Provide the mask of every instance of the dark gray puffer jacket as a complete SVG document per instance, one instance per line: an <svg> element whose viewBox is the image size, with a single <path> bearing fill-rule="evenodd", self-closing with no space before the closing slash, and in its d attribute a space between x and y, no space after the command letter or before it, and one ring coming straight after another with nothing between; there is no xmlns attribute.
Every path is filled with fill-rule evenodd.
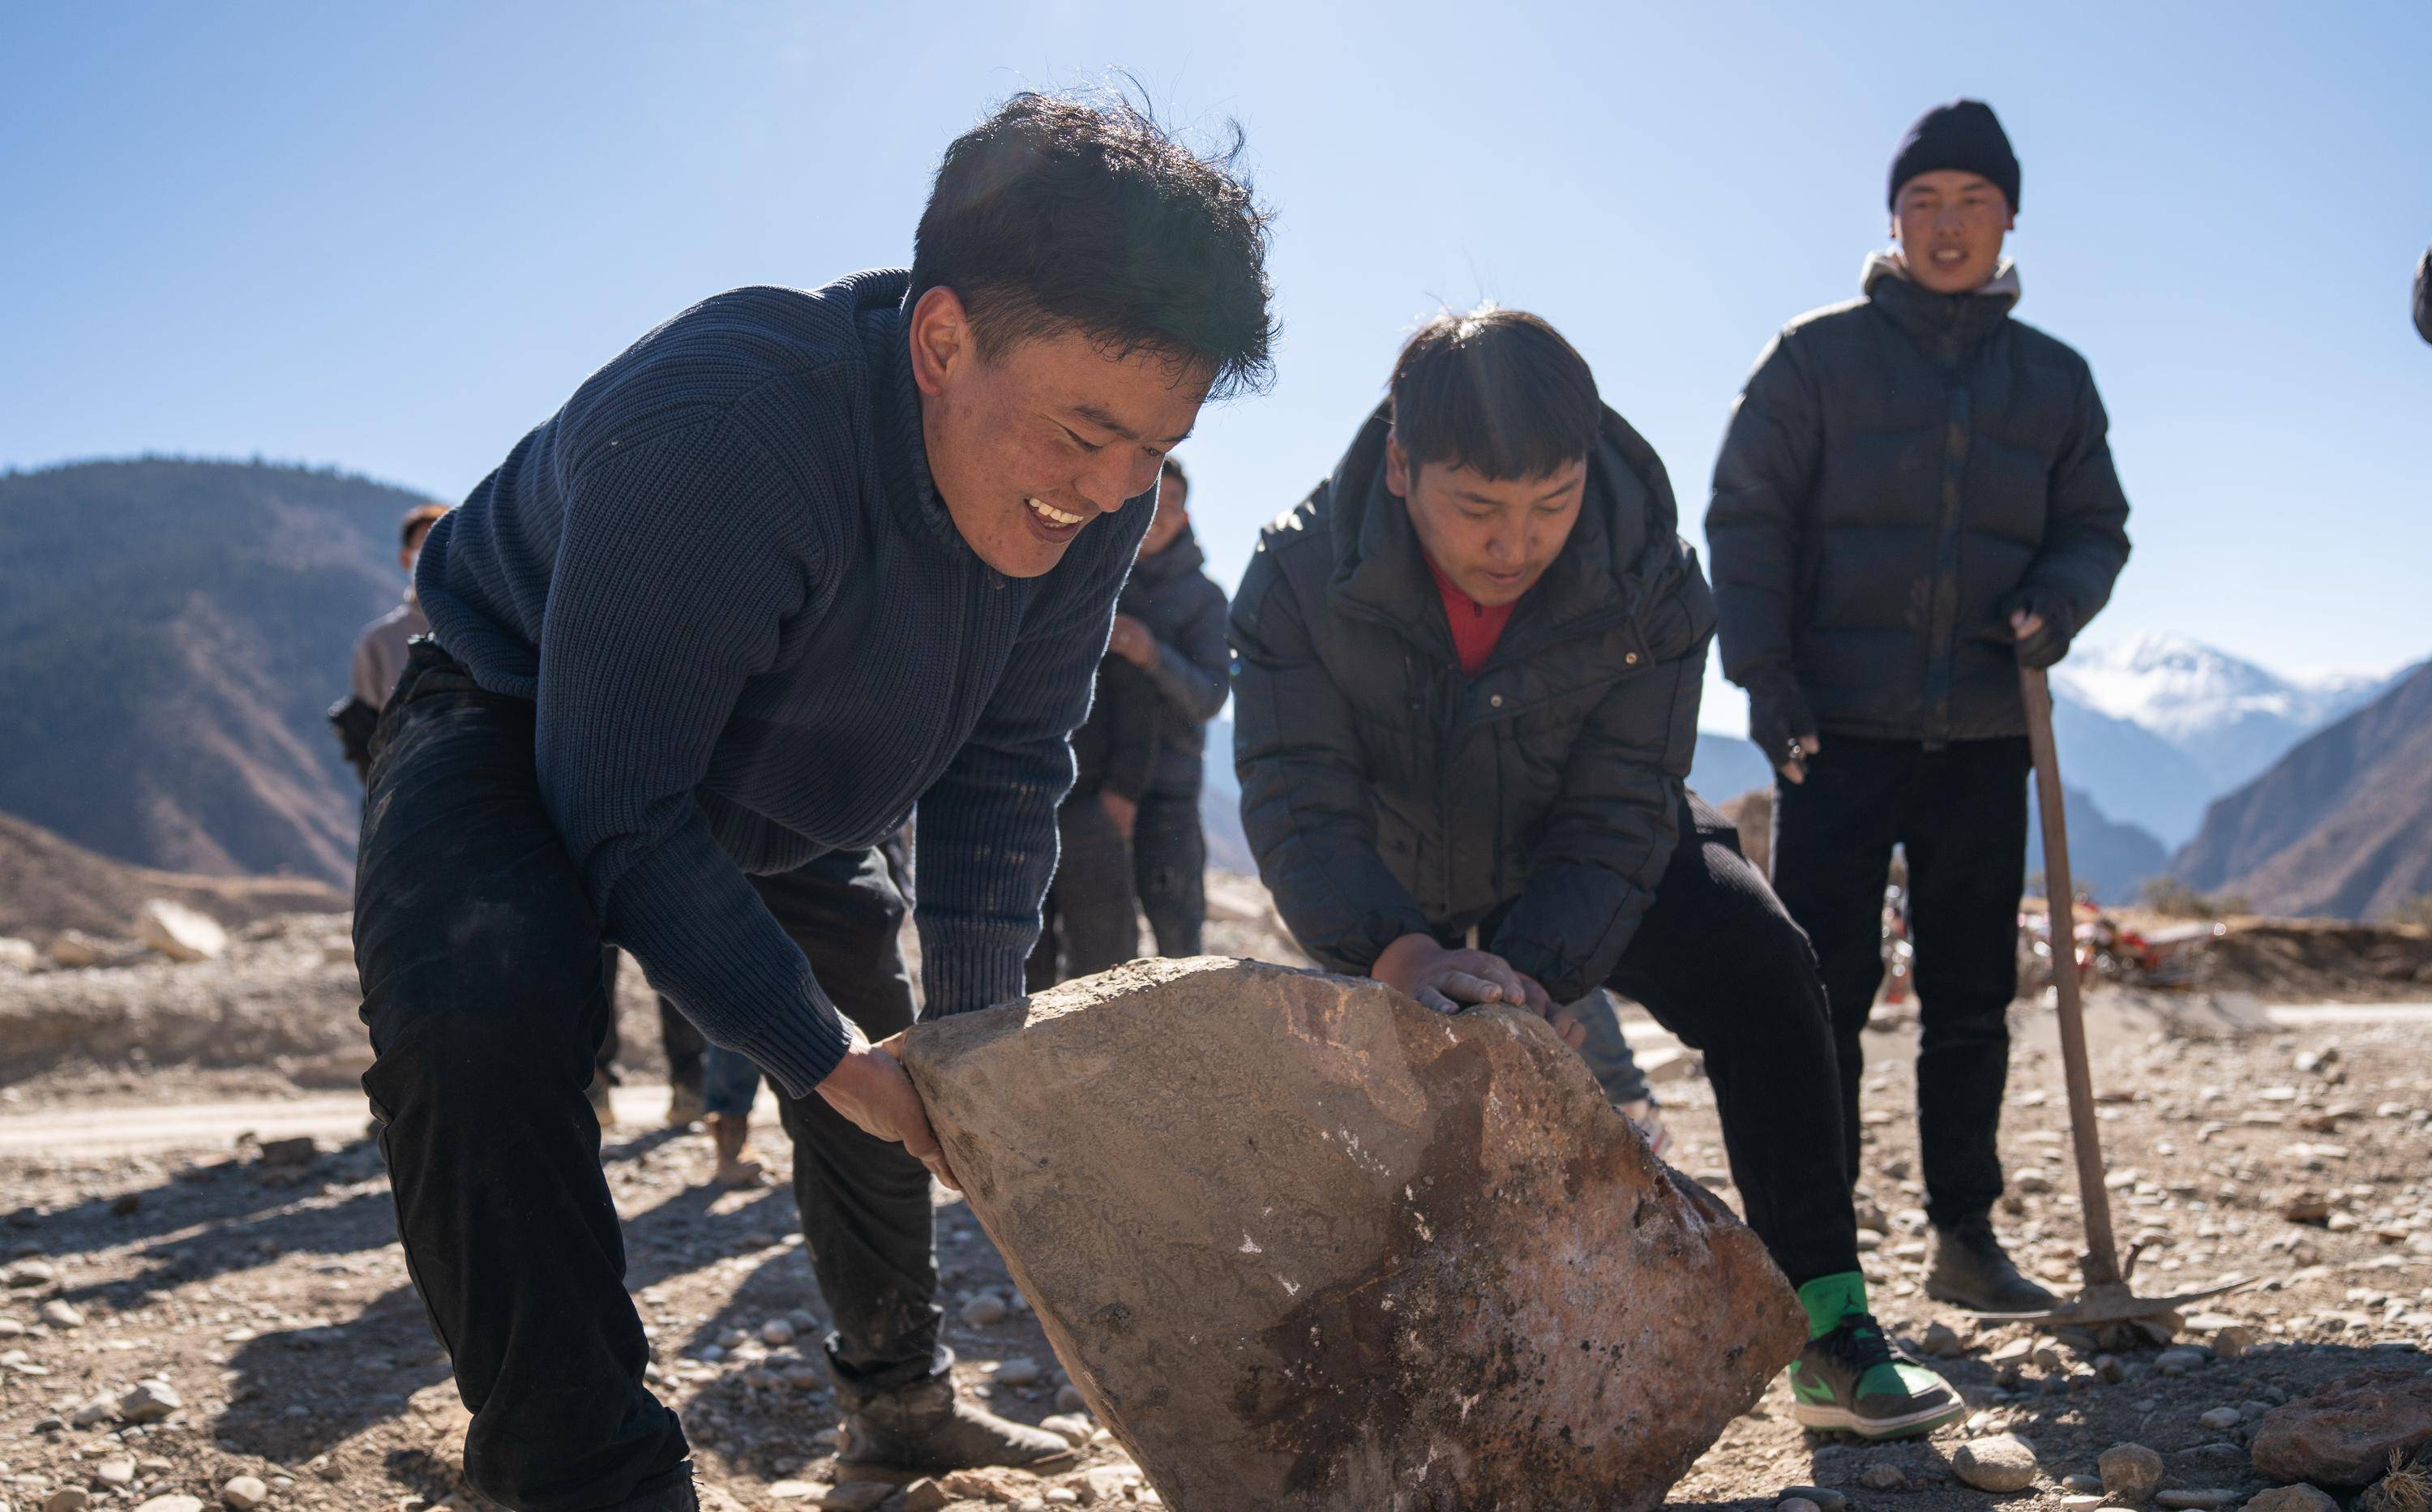
<svg viewBox="0 0 2432 1512"><path fill-rule="evenodd" d="M2086 361L2069 347L2009 315L2018 296L2014 273L1975 294L1945 296L1918 287L1880 254L1867 262L1864 297L1794 320L1765 350L1737 404L1717 464L1708 521L1725 674L1755 693L1771 678L1795 677L1822 733L1934 742L2021 735L2025 722L2004 601L2024 587L2065 603L2073 633L2103 606L2128 554L2127 505L2107 448L2107 421Z"/></svg>
<svg viewBox="0 0 2432 1512"><path fill-rule="evenodd" d="M1442 603L1402 501L1384 487L1385 412L1368 421L1331 478L1265 531L1233 603L1237 762L1246 832L1285 922L1310 954L1333 970L1363 974L1394 938L1420 931L1449 941L1483 922L1489 946L1565 1001L1606 980L1630 939L1675 845L1679 798L1691 762L1712 603L1694 552L1677 536L1677 508L1663 466L1642 437L1607 410L1580 517L1561 555L1517 605L1488 662L1474 679L1461 671Z"/></svg>
<svg viewBox="0 0 2432 1512"><path fill-rule="evenodd" d="M1118 601L1118 612L1140 620L1157 641L1158 656L1143 674L1162 698L1156 769L1148 790L1159 796L1195 798L1202 787L1205 725L1222 709L1227 691L1226 600L1223 589L1204 573L1205 552L1188 526L1160 552L1137 560Z"/></svg>

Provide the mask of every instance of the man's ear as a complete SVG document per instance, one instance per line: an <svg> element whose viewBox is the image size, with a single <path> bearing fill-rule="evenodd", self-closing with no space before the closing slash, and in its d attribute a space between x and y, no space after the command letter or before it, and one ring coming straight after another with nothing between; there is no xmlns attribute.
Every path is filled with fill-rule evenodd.
<svg viewBox="0 0 2432 1512"><path fill-rule="evenodd" d="M1410 490L1410 478L1407 455L1396 433L1389 433L1386 450L1386 466L1385 482L1389 492L1407 501Z"/></svg>
<svg viewBox="0 0 2432 1512"><path fill-rule="evenodd" d="M954 291L941 285L929 288L915 304L909 319L909 336L916 384L923 396L934 397L941 393L953 371L976 358L976 339L965 306Z"/></svg>

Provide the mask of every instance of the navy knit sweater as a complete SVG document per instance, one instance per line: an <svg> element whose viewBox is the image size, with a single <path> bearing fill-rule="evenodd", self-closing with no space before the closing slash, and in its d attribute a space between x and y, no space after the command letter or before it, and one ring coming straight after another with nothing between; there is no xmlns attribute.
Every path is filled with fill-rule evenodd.
<svg viewBox="0 0 2432 1512"><path fill-rule="evenodd" d="M1058 567L1036 580L1003 577L969 550L932 486L901 309L907 274L861 273L814 292L758 286L714 297L652 331L597 373L429 535L416 580L435 637L489 690L536 701L538 788L605 929L715 1042L743 1051L797 1096L825 1077L849 1043L832 1004L743 875L792 869L824 850L870 846L918 809L919 924L928 1014L959 1012L1018 997L1056 853L1055 807L1072 778L1068 735L1085 718L1117 594L1152 511L1137 503L1080 534Z"/></svg>

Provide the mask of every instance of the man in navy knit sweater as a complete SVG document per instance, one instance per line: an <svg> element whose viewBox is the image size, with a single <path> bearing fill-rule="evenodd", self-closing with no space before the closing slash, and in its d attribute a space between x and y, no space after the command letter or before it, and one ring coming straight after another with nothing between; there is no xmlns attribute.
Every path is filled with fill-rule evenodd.
<svg viewBox="0 0 2432 1512"><path fill-rule="evenodd" d="M1271 340L1264 216L1225 154L1197 157L1132 109L1022 94L947 148L905 272L865 272L815 291L742 288L678 314L594 375L431 534L416 579L433 636L417 644L376 737L357 887L356 938L375 1062L367 1073L410 1266L471 1410L465 1473L484 1495L532 1512L695 1508L684 1433L643 1383L648 1356L584 1088L608 1011L600 947L620 944L715 1042L747 1052L800 1109L804 1205L836 1330L825 1343L853 1462L904 1469L1043 1461L1063 1444L955 1401L938 1338L926 1171L952 1180L913 1087L890 1051L837 1010L747 875L788 872L823 854L866 851L917 810L925 1011L951 1014L1016 998L1056 854L1055 810L1163 455L1191 431L1203 400L1263 379Z"/></svg>

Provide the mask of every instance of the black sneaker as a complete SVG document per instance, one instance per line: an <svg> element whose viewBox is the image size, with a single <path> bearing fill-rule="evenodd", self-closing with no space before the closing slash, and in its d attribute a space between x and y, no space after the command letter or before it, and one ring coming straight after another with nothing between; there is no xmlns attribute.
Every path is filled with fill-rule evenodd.
<svg viewBox="0 0 2432 1512"><path fill-rule="evenodd" d="M1987 1217L1980 1215L1936 1231L1934 1259L1923 1287L1930 1298L1984 1314L2020 1314L2045 1311L2056 1305L2054 1294L2022 1275L2001 1247Z"/></svg>
<svg viewBox="0 0 2432 1512"><path fill-rule="evenodd" d="M1872 1440L1920 1436L1963 1417L1967 1407L1956 1392L1933 1370L1897 1355L1870 1313L1850 1315L1827 1334L1810 1340L1788 1369L1796 1420L1810 1430L1849 1432Z"/></svg>

